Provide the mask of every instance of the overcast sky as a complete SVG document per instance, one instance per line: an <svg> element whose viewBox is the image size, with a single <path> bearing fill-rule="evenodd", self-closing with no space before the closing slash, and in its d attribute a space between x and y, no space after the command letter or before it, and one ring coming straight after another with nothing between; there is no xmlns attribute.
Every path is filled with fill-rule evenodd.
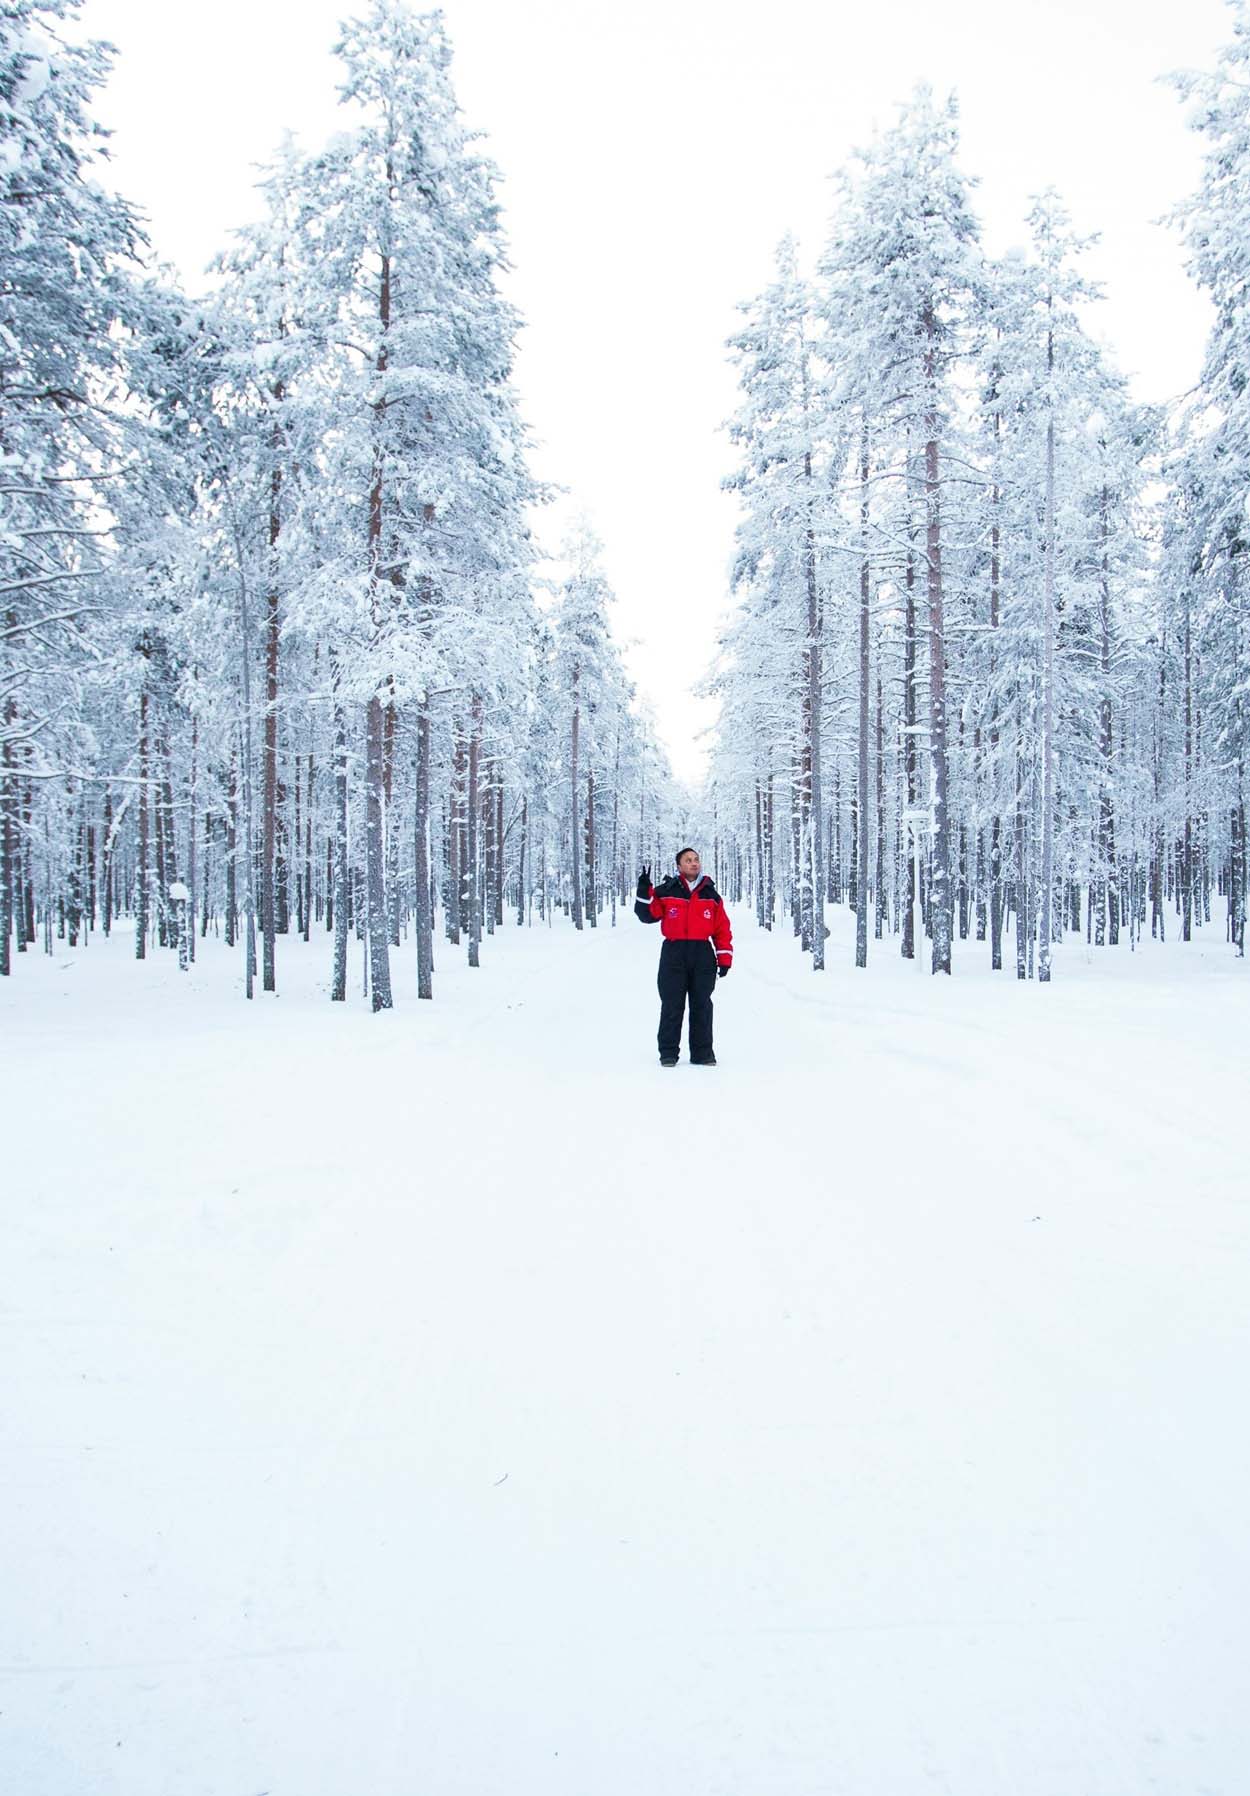
<svg viewBox="0 0 1250 1796"><path fill-rule="evenodd" d="M1231 24L1221 0L820 0L629 0L447 0L460 104L498 163L514 268L509 295L526 316L516 374L541 476L569 488L605 543L607 572L620 598L614 625L680 775L698 777L708 710L688 695L708 663L726 604L734 506L718 487L733 458L721 428L735 401L724 341L736 325L735 305L768 282L776 242L791 229L814 256L829 214L829 175L922 80L960 96L964 170L981 179L976 201L991 252L1021 240L1028 196L1052 182L1066 198L1077 229L1103 236L1089 268L1108 290L1100 325L1140 399L1167 400L1195 379L1206 327L1205 304L1187 283L1174 234L1154 222L1194 189L1200 150L1161 74L1179 67L1209 67ZM114 131L115 185L147 213L154 245L192 287L233 228L257 214L254 173L288 127L310 148L337 127L331 48L344 0L216 0L201 8L154 0L85 0L82 26L117 45L119 61L98 113Z"/></svg>

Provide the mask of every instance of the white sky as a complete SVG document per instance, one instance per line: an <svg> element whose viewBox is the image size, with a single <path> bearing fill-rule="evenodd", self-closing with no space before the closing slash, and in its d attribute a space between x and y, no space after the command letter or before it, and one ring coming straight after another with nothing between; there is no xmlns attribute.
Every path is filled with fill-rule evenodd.
<svg viewBox="0 0 1250 1796"><path fill-rule="evenodd" d="M1141 399L1167 400L1195 379L1206 328L1205 302L1188 286L1173 233L1152 222L1193 191L1200 150L1161 74L1182 66L1210 67L1232 24L1223 0L718 0L446 0L458 95L504 175L502 195L514 266L509 295L527 317L516 372L526 417L539 443L535 471L569 489L605 543L607 572L620 598L615 625L680 776L698 777L709 710L687 690L704 673L726 605L734 510L718 483L733 461L720 427L735 403L724 341L736 325L735 306L767 283L777 240L793 229L810 256L824 235L831 173L922 79L960 94L965 172L982 177L977 202L992 252L1022 239L1028 196L1051 182L1064 194L1078 230L1103 233L1089 270L1108 288L1101 326ZM192 284L234 227L257 214L252 175L288 127L310 148L337 127L331 47L344 0L214 0L204 9L158 0L85 0L83 28L117 45L119 62L98 114L114 131L115 184L149 215L155 248Z"/></svg>

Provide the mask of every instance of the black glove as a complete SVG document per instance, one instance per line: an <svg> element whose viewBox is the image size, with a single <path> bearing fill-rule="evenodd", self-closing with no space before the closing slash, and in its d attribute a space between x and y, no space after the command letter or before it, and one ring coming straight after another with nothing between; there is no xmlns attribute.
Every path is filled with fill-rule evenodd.
<svg viewBox="0 0 1250 1796"><path fill-rule="evenodd" d="M718 967L718 978L722 979L728 975L731 969L730 963Z"/></svg>
<svg viewBox="0 0 1250 1796"><path fill-rule="evenodd" d="M637 897L642 900L649 900L652 893L651 868L648 863L642 867L637 887Z"/></svg>

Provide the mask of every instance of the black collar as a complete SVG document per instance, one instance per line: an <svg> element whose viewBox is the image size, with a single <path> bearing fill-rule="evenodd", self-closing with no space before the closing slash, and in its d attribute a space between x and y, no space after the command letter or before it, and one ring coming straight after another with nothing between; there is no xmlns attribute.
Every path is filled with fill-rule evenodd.
<svg viewBox="0 0 1250 1796"><path fill-rule="evenodd" d="M709 875L702 874L692 890L687 884L684 878L679 872L674 872L658 890L668 896L694 897L701 895L714 901L719 902L715 888Z"/></svg>

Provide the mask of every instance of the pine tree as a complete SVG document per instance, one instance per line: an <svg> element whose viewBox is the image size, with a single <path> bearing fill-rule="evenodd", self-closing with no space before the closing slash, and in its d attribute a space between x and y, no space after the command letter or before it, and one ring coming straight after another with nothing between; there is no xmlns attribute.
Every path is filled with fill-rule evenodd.
<svg viewBox="0 0 1250 1796"><path fill-rule="evenodd" d="M834 414L857 410L877 445L877 479L890 478L905 491L911 472L924 499L923 567L928 608L929 761L931 774L930 913L933 972L951 971L952 903L944 568L948 530L951 460L946 444L954 431L955 377L969 350L969 330L982 286L977 227L968 202L968 184L956 165L957 129L954 102L939 110L922 87L892 129L859 155L843 180L830 243L822 260L825 353L830 365ZM867 599L861 590L861 758L859 812L866 809ZM858 878L868 878L861 817Z"/></svg>

